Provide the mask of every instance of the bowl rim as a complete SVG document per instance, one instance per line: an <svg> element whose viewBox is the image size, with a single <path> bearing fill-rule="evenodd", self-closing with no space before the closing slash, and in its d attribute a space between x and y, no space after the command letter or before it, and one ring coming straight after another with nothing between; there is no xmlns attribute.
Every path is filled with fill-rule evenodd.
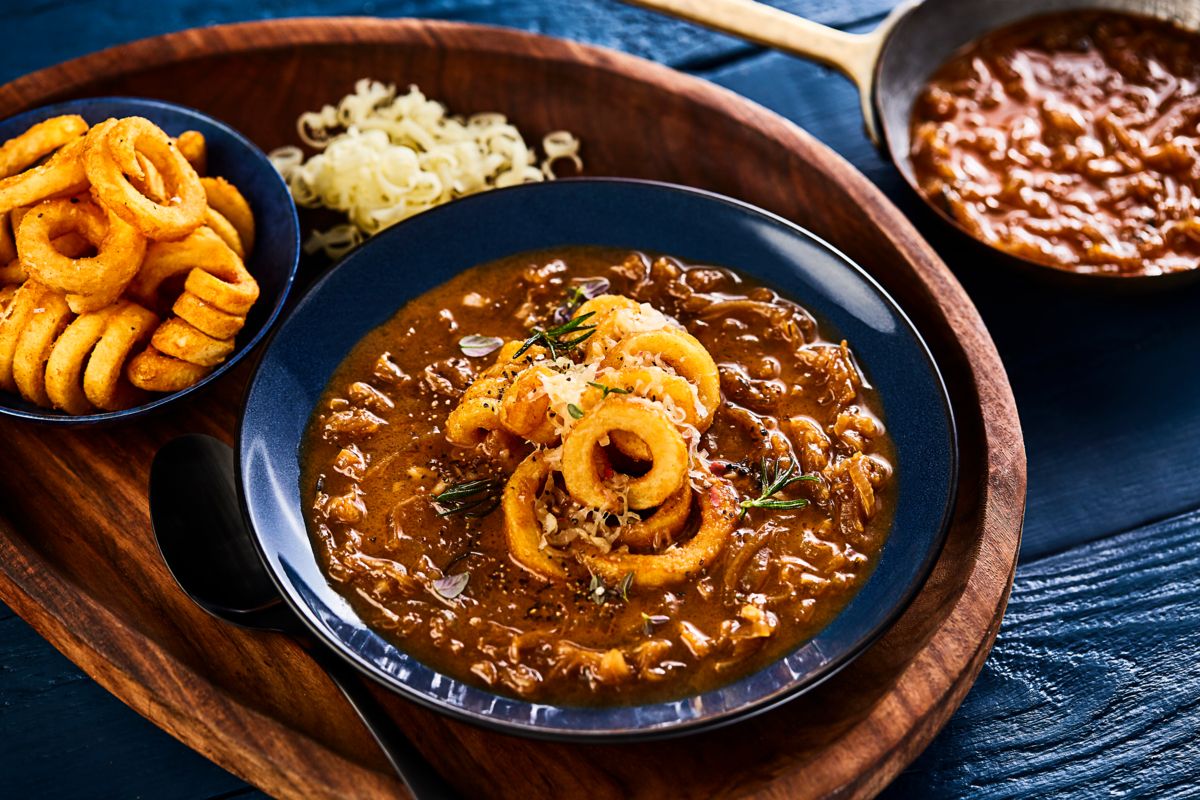
<svg viewBox="0 0 1200 800"><path fill-rule="evenodd" d="M0 396L0 416L48 426L77 427L117 423L159 411L167 405L204 390L235 366L261 343L280 321L298 273L301 250L301 236L298 212L286 182L270 162L265 152L243 134L226 123L193 107L158 99L119 95L102 95L70 99L29 109L1 120L0 125L8 125L25 119L71 113L82 105L107 103L129 106L131 111L142 109L161 109L197 118L228 136L253 157L269 168L276 179L277 187L289 200L289 232L272 232L273 238L289 235L293 257L278 298L258 331L213 371L192 385L178 391L154 397L148 402L120 411L73 415L57 410L31 410L4 405L6 401Z"/></svg>
<svg viewBox="0 0 1200 800"><path fill-rule="evenodd" d="M813 689L841 671L892 628L928 580L945 545L957 503L960 475L959 433L953 403L938 363L913 320L872 275L838 248L801 225L752 204L709 190L650 179L601 176L564 178L551 182L522 184L463 197L395 224L334 262L314 280L258 353L252 375L246 383L234 438L237 489L240 511L257 551L282 598L318 642L376 684L429 710L490 730L537 740L580 743L616 743L670 739L713 730L763 714ZM931 543L909 578L900 598L876 625L860 635L844 652L760 698L706 717L674 721L647 728L566 729L514 722L460 708L425 694L379 668L313 620L314 612L292 595L292 584L278 574L262 537L255 526L246 489L245 436L246 409L261 377L261 368L275 340L286 327L286 321L309 304L331 277L366 246L401 229L413 219L505 192L510 193L536 191L558 184L613 184L685 194L756 215L791 235L805 238L831 254L865 284L908 329L935 384L948 435L948 479L945 499ZM555 707L515 698L463 683L410 656L429 670L471 690L532 707ZM808 643L809 639L754 672L704 692L718 692L785 659ZM866 586L865 582L837 615L811 637L827 630ZM639 708L676 703L678 699L611 708ZM398 311L411 297L395 306Z"/></svg>

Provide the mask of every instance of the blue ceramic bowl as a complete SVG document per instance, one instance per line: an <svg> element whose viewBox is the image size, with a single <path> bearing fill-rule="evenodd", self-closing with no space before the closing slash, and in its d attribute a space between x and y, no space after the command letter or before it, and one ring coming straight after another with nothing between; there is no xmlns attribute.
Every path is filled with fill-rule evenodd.
<svg viewBox="0 0 1200 800"><path fill-rule="evenodd" d="M206 138L208 174L226 178L240 190L254 211L257 233L255 248L246 265L259 284L261 294L239 335L236 350L222 365L193 386L169 395L153 396L149 402L126 410L74 416L36 406L15 395L0 390L0 415L43 423L79 426L124 421L147 413L192 394L220 378L262 339L280 314L294 278L300 255L300 231L295 206L285 183L257 145L223 123L190 108L155 100L119 97L104 97L68 101L28 111L0 122L0 142L20 134L39 121L65 114L79 114L91 125L112 117L144 116L173 136L188 130L197 130Z"/></svg>
<svg viewBox="0 0 1200 800"><path fill-rule="evenodd" d="M281 592L316 635L360 670L403 695L432 708L489 727L532 736L602 740L669 735L727 722L786 701L844 666L890 625L922 585L941 547L954 501L956 478L955 428L947 395L936 364L911 322L877 283L831 246L787 221L737 201L684 187L625 180L584 179L524 186L473 196L422 214L371 240L324 276L286 319L265 351L249 388L239 441L240 484L247 515L263 557ZM641 706L557 707L504 697L441 675L377 635L328 584L315 559L302 516L298 451L308 419L336 367L365 333L389 319L406 301L472 266L531 249L580 244L604 245L668 253L687 262L731 266L764 280L817 315L826 338L846 337L882 399L884 415L898 452L898 500L893 528L871 577L838 617L813 638L767 668L696 697Z"/></svg>

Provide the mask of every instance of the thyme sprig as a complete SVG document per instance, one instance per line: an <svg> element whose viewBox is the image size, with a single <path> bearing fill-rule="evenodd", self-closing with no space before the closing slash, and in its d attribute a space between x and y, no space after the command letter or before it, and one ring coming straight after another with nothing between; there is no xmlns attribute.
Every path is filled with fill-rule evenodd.
<svg viewBox="0 0 1200 800"><path fill-rule="evenodd" d="M795 483L802 481L819 481L818 475L810 475L796 474L797 465L794 458L787 458L787 468L781 470L781 463L784 459L763 457L760 464L759 475L760 496L756 498L745 498L739 504L741 510L739 522L745 517L751 508L780 509L791 509L802 508L808 505L808 500L804 499L785 500L774 497L782 490Z"/></svg>
<svg viewBox="0 0 1200 800"><path fill-rule="evenodd" d="M499 506L504 481L499 478L484 478L464 481L450 486L432 498L439 516L461 515L465 517L484 517Z"/></svg>
<svg viewBox="0 0 1200 800"><path fill-rule="evenodd" d="M595 331L596 325L585 325L588 319L594 316L594 312L587 312L561 325L547 329L537 327L533 328L530 336L523 343L521 348L514 354L513 359L518 358L535 344L540 344L548 350L552 359L557 358L560 352L569 352L588 339Z"/></svg>
<svg viewBox="0 0 1200 800"><path fill-rule="evenodd" d="M602 390L602 400L606 398L610 394L628 395L632 392L628 389L608 386L599 382L589 381L588 385L598 389Z"/></svg>

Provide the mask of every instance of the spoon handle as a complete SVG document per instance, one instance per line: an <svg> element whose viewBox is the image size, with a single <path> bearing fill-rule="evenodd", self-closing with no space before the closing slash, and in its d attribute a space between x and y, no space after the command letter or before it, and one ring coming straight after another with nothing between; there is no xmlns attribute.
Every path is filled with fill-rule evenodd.
<svg viewBox="0 0 1200 800"><path fill-rule="evenodd" d="M369 691L362 676L350 665L324 647L318 646L308 651L334 682L365 725L415 800L457 800L460 796L419 752L408 737L385 711Z"/></svg>

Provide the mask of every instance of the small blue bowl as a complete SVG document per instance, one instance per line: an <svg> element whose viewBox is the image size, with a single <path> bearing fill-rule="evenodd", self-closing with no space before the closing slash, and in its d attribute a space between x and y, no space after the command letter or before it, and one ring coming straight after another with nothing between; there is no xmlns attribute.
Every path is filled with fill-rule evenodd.
<svg viewBox="0 0 1200 800"><path fill-rule="evenodd" d="M249 387L239 437L239 477L244 509L265 562L284 597L317 636L362 672L406 697L446 714L507 732L546 738L607 741L672 735L726 723L780 703L812 687L850 661L891 624L922 586L941 548L953 506L957 475L956 435L949 400L936 364L910 320L874 280L830 245L785 220L735 200L683 187L629 180L583 179L516 187L470 197L419 215L373 239L323 276L272 337ZM893 526L874 571L861 590L826 628L788 655L760 671L694 697L639 706L565 707L533 703L496 694L438 673L378 635L327 582L315 558L303 518L298 450L311 413L338 364L365 334L391 317L407 300L438 285L465 268L528 250L582 244L615 246L670 254L690 263L731 266L764 280L817 315L825 338L847 337L881 399L884 415L897 450L897 506Z"/></svg>
<svg viewBox="0 0 1200 800"><path fill-rule="evenodd" d="M246 265L259 284L261 295L249 314L233 354L213 372L194 385L175 393L155 397L148 403L121 411L75 416L38 407L13 394L0 391L0 415L41 423L75 426L122 422L148 413L201 390L232 368L259 342L279 317L295 277L300 255L300 228L295 206L285 183L260 149L235 130L217 120L191 108L155 100L120 97L104 97L68 101L28 111L0 122L0 142L8 140L44 119L66 114L79 114L91 125L113 117L142 116L173 136L188 130L197 130L206 138L208 174L226 178L244 194L254 213L257 233L255 248Z"/></svg>

